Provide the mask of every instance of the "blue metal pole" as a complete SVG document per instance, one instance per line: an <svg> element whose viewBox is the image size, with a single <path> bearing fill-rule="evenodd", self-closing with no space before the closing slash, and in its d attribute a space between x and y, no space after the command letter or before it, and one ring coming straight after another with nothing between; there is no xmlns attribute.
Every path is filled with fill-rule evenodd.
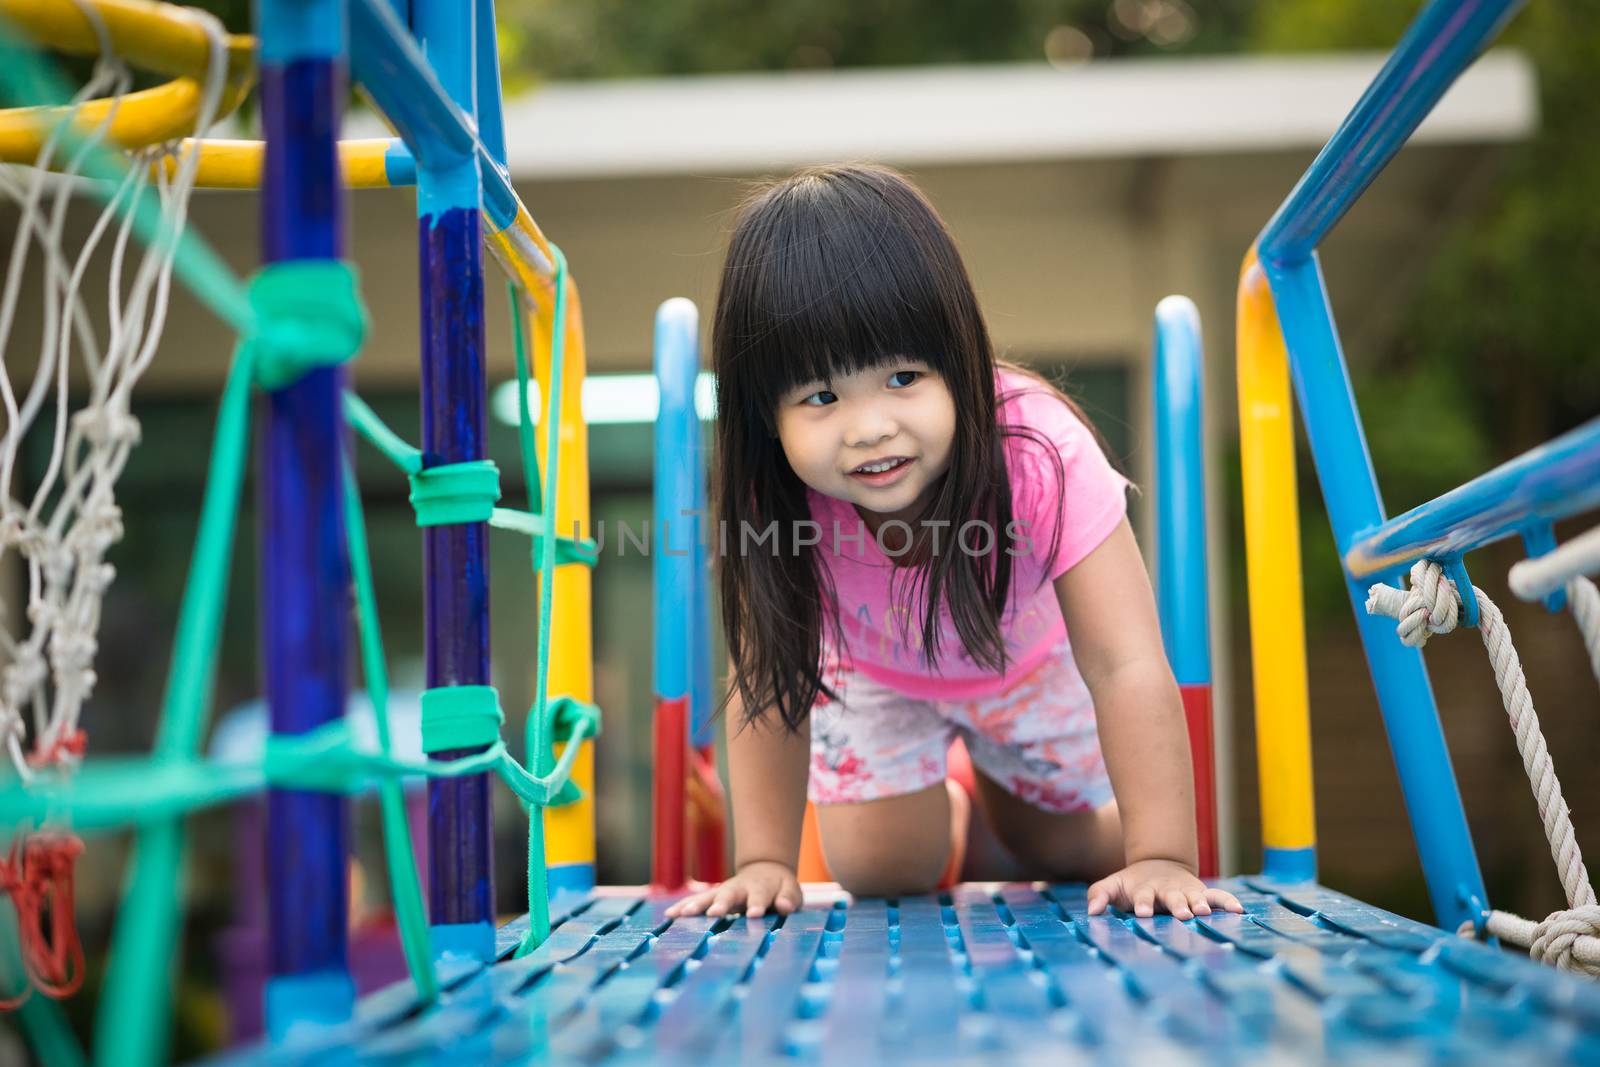
<svg viewBox="0 0 1600 1067"><path fill-rule="evenodd" d="M1210 684L1211 676L1209 635L1202 412L1202 348L1198 310L1189 298L1173 296L1162 300L1156 310L1155 361L1156 396L1157 548L1158 597L1164 645L1179 685Z"/></svg>
<svg viewBox="0 0 1600 1067"><path fill-rule="evenodd" d="M352 40L351 59L353 72L400 135L400 142L385 161L392 185L413 184L418 168L431 167L437 172L454 168L463 156L476 156L481 179L483 206L494 226L504 229L517 215L518 201L503 163L504 147L498 117L484 115L483 144L478 144L473 118L458 101L470 100L459 80L472 77L470 71L459 72L450 91L441 82L442 72L429 64L429 59L471 67L471 58L443 57L435 47L426 56L386 0L349 0ZM481 66L476 82L481 89L488 88ZM497 82L491 106L499 105ZM554 264L545 264L546 271L553 276Z"/></svg>
<svg viewBox="0 0 1600 1067"><path fill-rule="evenodd" d="M1415 18L1383 68L1265 228L1258 243L1258 258L1265 264L1302 262L1390 161L1466 67L1482 52L1526 0L1434 0Z"/></svg>
<svg viewBox="0 0 1600 1067"><path fill-rule="evenodd" d="M477 109L479 138L488 157L498 168L506 168L506 159L500 70L494 4L494 0L476 0L476 65Z"/></svg>
<svg viewBox="0 0 1600 1067"><path fill-rule="evenodd" d="M1170 295L1158 304L1155 315L1156 499L1158 528L1157 585L1163 640L1181 696L1190 743L1196 816L1198 873L1206 879L1220 875L1211 679L1202 392L1203 352L1199 311L1188 297Z"/></svg>
<svg viewBox="0 0 1600 1067"><path fill-rule="evenodd" d="M697 524L690 513L695 507L695 469L700 460L698 441L701 432L694 404L697 355L698 313L693 303L680 297L662 303L655 318L654 369L659 391L659 406L654 435L654 502L653 615L654 619L653 712L654 774L652 882L663 890L677 890L687 875L687 804L688 748L692 731L689 716L702 711L690 704L694 666L690 658L699 646L693 633L699 551L693 540Z"/></svg>
<svg viewBox="0 0 1600 1067"><path fill-rule="evenodd" d="M710 613L711 552L719 542L707 508L707 461L706 430L699 417L697 390L701 363L699 344L698 313L679 327L681 345L687 350L679 371L683 379L673 392L684 392L682 419L691 449L689 505L700 516L692 545L694 549L690 621L689 670L691 745L698 750L714 745L715 729L711 716L713 703Z"/></svg>
<svg viewBox="0 0 1600 1067"><path fill-rule="evenodd" d="M479 221L481 191L474 152L442 153L418 166L419 253L422 297L422 445L427 466L485 459L486 448L486 388L483 314L484 298ZM430 917L435 950L491 959L494 951L493 843L490 775L429 782ZM426 682L429 687L490 684L490 646L487 523L439 525L424 529L425 631ZM453 0L416 0L412 7L413 29L444 90L467 117L473 116L474 5ZM435 759L454 759L481 749L450 749L432 754Z"/></svg>
<svg viewBox="0 0 1600 1067"><path fill-rule="evenodd" d="M1367 615L1364 606L1370 581L1347 576L1346 583L1369 663L1437 921L1446 930L1478 917L1472 902L1488 900L1421 653L1399 643L1392 620ZM1296 390L1333 531L1341 552L1358 536L1383 523L1383 509L1316 255L1291 268L1264 264L1276 304Z"/></svg>
<svg viewBox="0 0 1600 1067"><path fill-rule="evenodd" d="M344 436L340 402L345 372L327 367L263 397L259 468L261 640L270 723L274 734L300 734L344 716L347 687L349 571L340 490ZM341 0L264 1L258 5L261 111L266 140L262 204L263 259L267 262L342 257L344 250L343 194L336 144L345 91L345 17ZM348 811L342 796L318 792L272 790L268 797L269 956L265 1011L268 1033L279 1038L296 1022L342 1020L350 1014L355 994L346 963Z"/></svg>
<svg viewBox="0 0 1600 1067"><path fill-rule="evenodd" d="M695 650L703 648L692 629L696 624L696 592L699 552L694 542L698 527L705 526L689 513L699 505L695 487L703 487L703 473L697 480L701 429L693 402L697 367L698 312L693 303L680 297L663 303L655 316L654 358L660 401L654 434L654 517L658 542L653 560L655 599L655 694L670 701L692 694ZM691 702L691 714L704 715L705 709Z"/></svg>

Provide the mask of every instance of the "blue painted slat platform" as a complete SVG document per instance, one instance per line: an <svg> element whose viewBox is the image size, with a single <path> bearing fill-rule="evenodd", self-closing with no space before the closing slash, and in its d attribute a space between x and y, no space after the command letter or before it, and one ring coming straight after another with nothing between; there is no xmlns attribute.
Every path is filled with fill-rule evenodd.
<svg viewBox="0 0 1600 1067"><path fill-rule="evenodd" d="M441 969L441 1003L420 1011L406 983L364 1000L352 1022L229 1058L227 1063L404 1064L570 1063L575 1064L1133 1064L1600 1064L1600 984L1556 972L1499 949L1462 940L1318 886L1278 886L1248 877L1219 883L1238 894L1247 912L1179 922L1171 918L1087 917L1084 886L968 885L936 898L860 901L813 891L803 911L782 919L665 919L669 899L608 890L558 908L550 941L525 959L508 958L526 923L511 923L500 932L501 961L488 968L469 963Z"/></svg>

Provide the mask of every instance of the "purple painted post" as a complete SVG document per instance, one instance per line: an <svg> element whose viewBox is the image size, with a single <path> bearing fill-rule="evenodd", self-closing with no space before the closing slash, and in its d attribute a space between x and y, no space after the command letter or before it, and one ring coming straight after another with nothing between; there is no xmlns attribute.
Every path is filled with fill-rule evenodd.
<svg viewBox="0 0 1600 1067"><path fill-rule="evenodd" d="M484 296L479 221L481 191L475 157L469 156L442 164L418 165L418 197L422 340L422 445L426 466L485 459L487 393L483 319ZM490 958L494 943L493 845L489 774L435 780L429 783L429 899L435 949ZM425 650L428 687L490 684L489 605L487 523L466 523L424 528ZM412 9L412 26L445 90L470 117L473 113L474 4L452 0L417 0ZM433 759L457 758L480 749L456 749L433 753Z"/></svg>
<svg viewBox="0 0 1600 1067"><path fill-rule="evenodd" d="M262 657L271 730L281 734L303 733L345 715L349 570L341 501L344 437L340 401L345 375L341 368L323 368L263 397L259 435L260 583ZM266 140L262 204L262 245L264 262L343 257L343 193L335 143L345 95L343 5L332 0L259 6L261 111ZM265 1015L269 1033L280 1037L292 1023L346 1019L354 999L347 963L347 804L339 794L273 789L267 800L268 950Z"/></svg>

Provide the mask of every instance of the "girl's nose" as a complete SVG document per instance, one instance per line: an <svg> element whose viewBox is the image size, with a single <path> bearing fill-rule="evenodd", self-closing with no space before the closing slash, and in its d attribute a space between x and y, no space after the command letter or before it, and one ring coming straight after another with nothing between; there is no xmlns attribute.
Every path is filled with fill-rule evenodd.
<svg viewBox="0 0 1600 1067"><path fill-rule="evenodd" d="M885 411L868 406L859 411L851 426L847 437L849 445L856 448L869 448L894 436L897 431L897 427L894 421Z"/></svg>

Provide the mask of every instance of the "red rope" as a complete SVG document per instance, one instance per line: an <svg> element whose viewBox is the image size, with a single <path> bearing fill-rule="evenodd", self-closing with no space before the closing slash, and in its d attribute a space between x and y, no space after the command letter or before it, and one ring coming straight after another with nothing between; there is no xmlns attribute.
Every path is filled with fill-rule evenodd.
<svg viewBox="0 0 1600 1067"><path fill-rule="evenodd" d="M68 762L66 756L81 760L86 750L86 733L80 728L63 737L57 738L28 757L28 764L35 769L58 763Z"/></svg>
<svg viewBox="0 0 1600 1067"><path fill-rule="evenodd" d="M0 859L0 888L10 897L17 913L22 961L28 985L16 997L0 1000L0 1011L11 1011L25 1001L32 987L56 999L72 996L81 986L86 962L75 924L75 863L84 846L75 835L54 832L30 835L14 842L8 856Z"/></svg>

